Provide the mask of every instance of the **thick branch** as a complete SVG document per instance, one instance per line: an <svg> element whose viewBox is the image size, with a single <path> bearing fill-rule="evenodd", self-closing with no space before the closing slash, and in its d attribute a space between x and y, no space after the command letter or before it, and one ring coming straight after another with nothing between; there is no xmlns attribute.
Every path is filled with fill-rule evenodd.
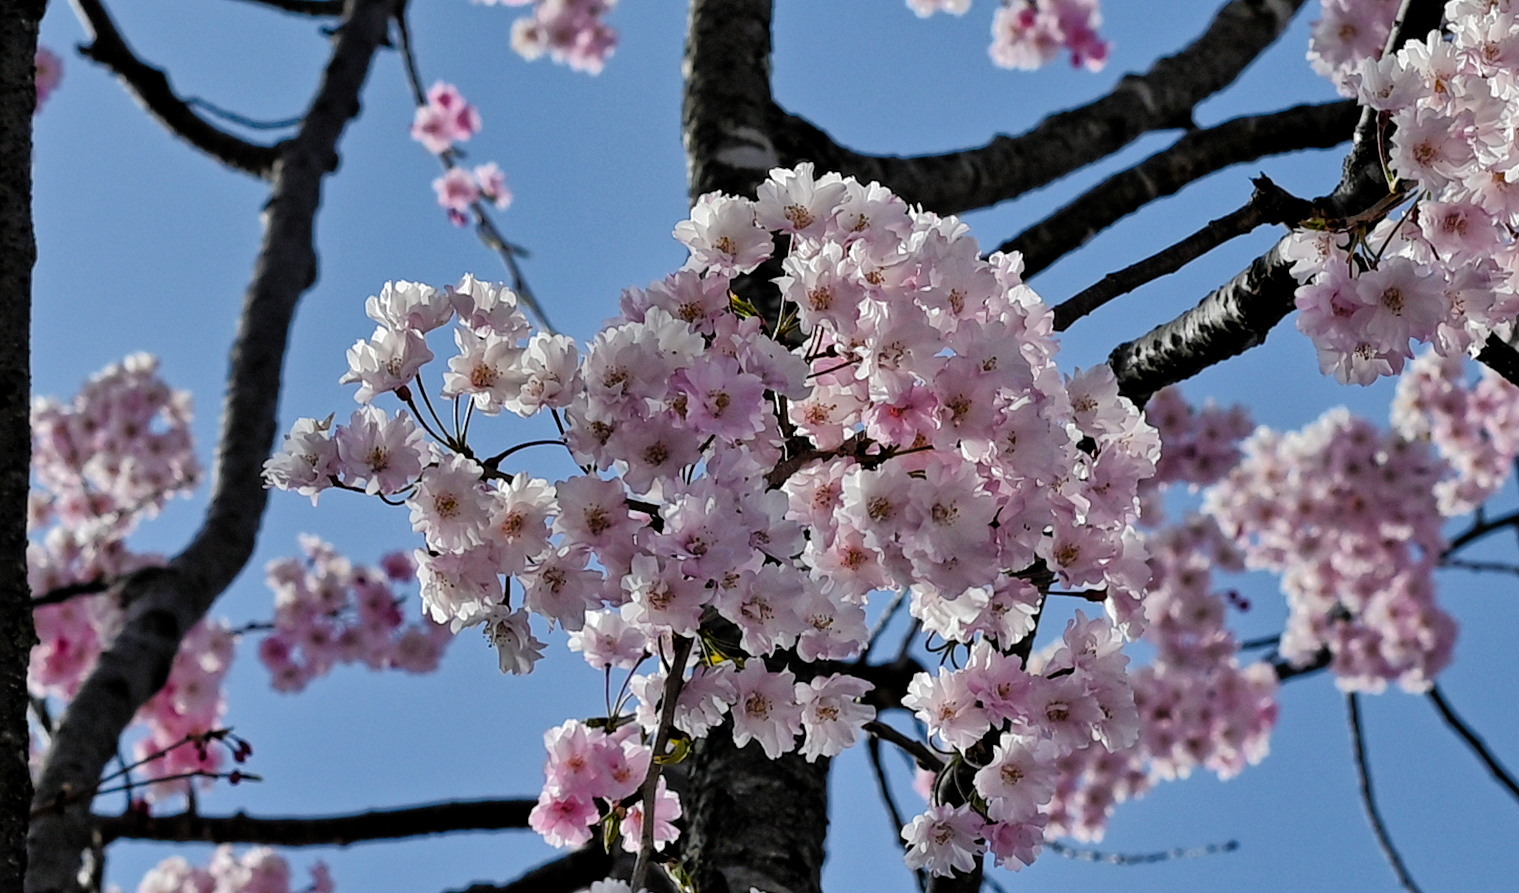
<svg viewBox="0 0 1519 893"><path fill-rule="evenodd" d="M105 844L121 838L163 841L262 844L280 846L346 846L358 842L404 838L463 831L477 831L527 828L528 816L537 801L528 799L510 799L448 802L415 807L319 817L256 817L242 813L220 817L185 813L167 816L152 816L131 812L116 816L95 816L94 823Z"/></svg>
<svg viewBox="0 0 1519 893"><path fill-rule="evenodd" d="M80 53L112 71L142 107L172 133L227 166L266 180L270 179L279 154L279 148L254 144L221 130L199 115L174 92L164 71L147 64L137 57L125 41L100 0L72 0L77 15L90 38L92 43L79 47Z"/></svg>
<svg viewBox="0 0 1519 893"><path fill-rule="evenodd" d="M684 67L685 78L682 117L690 199L715 190L751 196L771 168L781 163L769 130L772 104L770 80L772 0L692 0L690 11Z"/></svg>
<svg viewBox="0 0 1519 893"><path fill-rule="evenodd" d="M337 167L337 140L359 109L358 96L393 11L393 0L353 0L315 97L296 136L284 144L272 175L273 188L264 215L264 238L246 296L231 361L211 497L203 523L188 546L163 568L135 574L123 584L124 626L83 685L58 728L32 805L40 812L30 830L28 893L50 893L72 889L81 853L88 845L92 829L88 798L132 716L164 683L181 639L245 565L252 552L267 497L261 477L262 465L274 444L281 373L290 324L298 298L316 280L317 264L313 233L323 177Z"/></svg>
<svg viewBox="0 0 1519 893"><path fill-rule="evenodd" d="M42 0L5 0L0 3L0 458L0 610L0 890L19 890L27 867L26 840L32 785L28 764L29 738L26 713L30 704L26 682L29 655L36 638L31 613L26 557L26 526L31 450L29 420L30 388L30 317L33 269L36 256L32 219L32 129L36 98L36 58L38 27L45 8Z"/></svg>
<svg viewBox="0 0 1519 893"><path fill-rule="evenodd" d="M1156 200L1174 194L1186 185L1227 167L1268 156L1312 148L1328 148L1348 140L1361 112L1352 100L1343 100L1317 105L1301 105L1273 113L1233 119L1208 129L1190 131L1164 150L1112 176L999 247L1002 252L1019 251L1024 257L1024 276L1030 278L1119 220Z"/></svg>
<svg viewBox="0 0 1519 893"><path fill-rule="evenodd" d="M1283 239L1223 286L1210 293L1197 306L1135 340L1117 346L1108 359L1118 379L1121 393L1142 404L1151 394L1262 343L1270 330L1292 310L1297 282L1282 254L1285 243ZM1314 203L1326 217L1351 217L1365 212L1390 193L1378 156L1375 115L1367 110L1362 116L1337 189ZM1443 5L1437 0L1407 0L1389 39L1388 48L1398 47L1407 36L1422 36L1438 26Z"/></svg>
<svg viewBox="0 0 1519 893"><path fill-rule="evenodd" d="M1127 75L1110 94L1084 106L1051 115L1030 131L1018 136L999 135L982 147L948 153L910 157L864 155L838 145L824 131L797 116L775 109L772 133L783 166L806 160L864 181L877 180L908 201L941 214L955 214L1009 200L1114 153L1150 130L1191 127L1192 110L1198 103L1229 85L1284 29L1304 0L1229 0L1198 39L1174 55L1159 59L1145 75Z"/></svg>

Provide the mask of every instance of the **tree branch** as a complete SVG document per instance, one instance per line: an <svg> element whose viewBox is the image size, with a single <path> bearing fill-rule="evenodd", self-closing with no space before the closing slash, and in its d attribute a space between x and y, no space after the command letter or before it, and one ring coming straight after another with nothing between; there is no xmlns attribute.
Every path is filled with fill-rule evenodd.
<svg viewBox="0 0 1519 893"><path fill-rule="evenodd" d="M383 43L394 0L352 0L315 96L297 135L281 145L279 161L273 166L271 195L264 212L264 238L247 293L231 360L211 497L203 523L189 544L164 567L132 574L123 584L124 627L88 677L60 723L32 804L42 811L30 826L27 893L60 893L74 888L81 852L87 848L93 828L87 802L69 802L72 794L93 788L135 711L163 685L181 640L249 560L267 499L261 476L262 465L274 445L281 374L290 325L298 299L316 279L317 265L313 230L324 176L337 168L337 141L359 109L358 97L377 46Z"/></svg>
<svg viewBox="0 0 1519 893"><path fill-rule="evenodd" d="M141 106L173 134L230 168L267 180L272 178L274 165L280 156L278 147L257 145L223 131L200 116L174 92L164 71L147 64L137 57L125 41L100 0L70 0L92 43L78 47L81 54L112 71Z"/></svg>
<svg viewBox="0 0 1519 893"><path fill-rule="evenodd" d="M344 0L243 0L243 1L297 15L312 17L335 18L343 15Z"/></svg>
<svg viewBox="0 0 1519 893"><path fill-rule="evenodd" d="M1443 695L1438 685L1433 685L1428 695L1430 700L1447 724L1462 739L1498 782L1510 795L1519 801L1519 784L1514 777L1491 752L1483 741L1455 712Z"/></svg>
<svg viewBox="0 0 1519 893"><path fill-rule="evenodd" d="M872 736L892 743L914 758L918 767L927 771L936 772L942 771L946 764L942 757L923 743L878 720L872 720L864 724L863 730Z"/></svg>
<svg viewBox="0 0 1519 893"><path fill-rule="evenodd" d="M607 877L615 861L595 842L588 846L536 867L515 880L503 885L476 884L452 893L573 893Z"/></svg>
<svg viewBox="0 0 1519 893"><path fill-rule="evenodd" d="M1112 299L1177 270L1228 241L1266 224L1295 223L1310 215L1312 210L1310 204L1287 193L1263 175L1252 181L1255 188L1249 200L1240 208L1208 223L1198 231L1152 256L1113 273L1054 308L1054 329L1063 332L1076 320L1087 315Z"/></svg>
<svg viewBox="0 0 1519 893"><path fill-rule="evenodd" d="M1362 804L1383 853L1396 875L1400 884L1407 893L1422 893L1408 873L1406 867L1391 840L1374 799L1363 733L1360 721L1358 694L1351 692L1346 695L1347 710L1354 750L1354 758Z"/></svg>
<svg viewBox="0 0 1519 893"><path fill-rule="evenodd" d="M1210 844L1194 847L1178 847L1168 850L1145 853L1113 853L1069 846L1056 841L1046 841L1045 846L1060 856L1077 861L1122 865L1152 864L1167 861L1193 858L1231 852L1239 848L1238 841L1230 840L1220 844Z"/></svg>
<svg viewBox="0 0 1519 893"><path fill-rule="evenodd" d="M107 591L114 581L98 580L91 580L57 587L30 599L29 604L32 609L65 602L80 596L97 594Z"/></svg>
<svg viewBox="0 0 1519 893"><path fill-rule="evenodd" d="M1519 352L1494 334L1489 335L1477 356L1479 360L1512 384L1519 385Z"/></svg>
<svg viewBox="0 0 1519 893"><path fill-rule="evenodd" d="M690 199L714 190L752 196L770 169L782 162L773 143L770 123L774 106L771 92L770 73L772 0L693 0L690 10L684 65L685 78L682 111L683 138L686 149Z"/></svg>
<svg viewBox="0 0 1519 893"><path fill-rule="evenodd" d="M865 155L838 145L826 132L800 117L775 107L769 131L784 166L805 160L864 181L877 180L903 198L940 214L956 214L1002 202L1044 185L1115 152L1146 133L1159 129L1192 128L1191 112L1199 102L1228 86L1285 28L1304 0L1229 0L1199 38L1176 54L1160 59L1144 75L1126 75L1112 92L1089 104L1049 116L1031 130L1018 136L999 135L982 147L941 154L909 157Z"/></svg>
<svg viewBox="0 0 1519 893"><path fill-rule="evenodd" d="M1361 112L1352 100L1345 100L1315 105L1301 105L1273 113L1233 119L1210 128L1188 132L1168 148L1112 176L997 248L1004 252L1018 251L1023 255L1025 279L1035 275L1106 228L1157 199L1177 193L1183 187L1223 168L1272 155L1312 148L1329 148L1349 139Z"/></svg>
<svg viewBox="0 0 1519 893"><path fill-rule="evenodd" d="M189 813L165 816L152 816L130 811L116 816L94 816L93 823L106 844L118 839L220 843L244 843L294 847L307 846L347 846L357 842L396 839L463 831L519 829L528 827L528 814L537 802L528 798L446 802L413 807L318 817L260 817L239 813L229 816L205 816Z"/></svg>
<svg viewBox="0 0 1519 893"><path fill-rule="evenodd" d="M1120 392L1141 405L1155 392L1262 343L1271 329L1292 311L1297 282L1281 253L1286 242L1282 240L1224 285L1207 295L1197 306L1135 340L1117 346L1108 359L1118 379ZM1376 114L1370 110L1364 110L1340 182L1334 191L1313 203L1327 217L1349 217L1365 212L1390 193L1377 151ZM1421 36L1438 26L1444 5L1436 0L1406 0L1388 41L1388 49L1397 48L1407 36Z"/></svg>

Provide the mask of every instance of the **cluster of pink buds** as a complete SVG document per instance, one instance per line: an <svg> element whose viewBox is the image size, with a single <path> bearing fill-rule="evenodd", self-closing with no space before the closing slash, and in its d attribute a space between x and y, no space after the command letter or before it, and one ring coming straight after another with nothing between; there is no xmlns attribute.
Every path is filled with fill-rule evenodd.
<svg viewBox="0 0 1519 893"><path fill-rule="evenodd" d="M1120 633L1107 619L1080 622L1067 633L1068 649L1033 669L1015 651L1046 588L1058 584L1094 592L1125 625L1138 622L1137 601L1150 573L1136 532L1138 482L1153 474L1160 441L1101 366L1067 379L1054 367L1050 312L1020 280L1017 256L983 258L964 224L911 208L880 186L814 172L808 164L773 171L754 199L704 195L674 233L691 251L685 270L622 297L622 312L581 353L568 338L531 333L511 291L470 278L445 289L391 282L366 307L380 328L348 353L361 410L348 426L303 419L265 469L270 484L314 495L332 486L403 497L426 547L417 551L423 601L434 621L484 626L507 672L527 672L543 651L529 618L567 629L589 661L610 671L657 657L656 667L628 681L637 708L609 703L606 721L646 748L664 734L696 739L731 715L737 743L756 742L769 755L832 756L856 741L875 711L860 702L869 684L837 673L807 680L758 659L785 651L801 662L852 659L866 643L865 605L873 591L911 587L914 613L971 657L971 669L918 678L911 701L957 760L1008 767L1088 746L1124 747L1136 734ZM552 413L582 473L552 484L506 467L520 446L487 452L470 443L470 418L501 413ZM985 776L990 807L936 801L933 809L981 809L970 845L1027 862L1037 850L1046 792L1037 785L1011 791L1012 768ZM539 817L558 842L574 841L616 811L622 792L572 797L552 777ZM790 243L776 286L782 310L767 322L729 288L770 256L778 239ZM457 349L436 392L456 403L454 413L436 414L422 370L434 358L425 334L453 321ZM934 844L913 858L942 874L957 864ZM370 402L390 392L412 411L392 416ZM972 712L957 724L952 702Z"/></svg>
<svg viewBox="0 0 1519 893"><path fill-rule="evenodd" d="M32 405L32 462L36 485L29 497L29 528L43 537L28 544L28 578L33 595L39 598L73 585L96 584L102 587L144 567L163 563L159 556L136 554L127 548L126 539L142 518L152 516L174 495L189 493L201 475L190 432L191 410L189 394L171 389L157 376L157 359L138 353L92 377L69 403L40 397ZM107 596L80 596L39 608L34 616L40 643L32 650L29 683L35 693L71 697L120 621L120 608Z"/></svg>
<svg viewBox="0 0 1519 893"><path fill-rule="evenodd" d="M988 51L996 65L1007 68L1038 69L1058 57L1062 51L1069 51L1073 66L1095 72L1104 68L1112 46L1097 34L1101 19L1098 0L1002 0L991 27L993 41ZM925 17L941 11L960 16L968 11L972 0L907 0L909 7L920 16Z"/></svg>
<svg viewBox="0 0 1519 893"><path fill-rule="evenodd" d="M1240 668L1238 643L1226 626L1226 597L1214 589L1213 571L1243 571L1245 559L1233 541L1222 534L1211 517L1192 513L1179 522L1146 532L1152 576L1142 604L1142 617L1128 628L1156 648L1151 664L1129 671L1139 731L1128 748L1072 750L1060 758L1055 793L1048 808L1047 835L1067 834L1082 840L1101 839L1115 804L1143 795L1158 780L1186 777L1199 765L1227 779L1265 756L1277 713L1275 668L1262 661ZM1240 461L1239 441L1251 432L1251 421L1243 409L1209 406L1195 410L1174 387L1153 395L1145 414L1161 433L1162 453L1143 521L1148 528L1160 525L1162 496L1171 485L1185 484L1194 489L1217 482Z"/></svg>
<svg viewBox="0 0 1519 893"><path fill-rule="evenodd" d="M1309 664L1325 650L1342 689L1379 691L1391 680L1412 691L1424 691L1451 659L1457 624L1436 604L1433 571L1446 545L1434 490L1448 470L1423 443L1378 431L1375 426L1340 409L1329 412L1302 431L1284 434L1262 429L1245 443L1245 460L1207 494L1205 505L1224 531L1241 545L1251 566L1280 572L1291 612L1278 652L1294 664Z"/></svg>
<svg viewBox="0 0 1519 893"><path fill-rule="evenodd" d="M159 801L186 793L197 776L205 786L211 784L223 765L223 749L202 736L219 727L227 709L223 683L234 657L236 638L225 623L203 621L192 628L181 643L164 687L139 709L135 721L145 724L148 734L134 745L134 751L148 776L147 801Z"/></svg>
<svg viewBox="0 0 1519 893"><path fill-rule="evenodd" d="M616 818L625 850L637 852L642 828L642 805L635 796L647 775L653 750L639 742L637 727L625 724L612 733L573 720L545 733L544 740L549 755L545 767L546 783L537 805L530 814L529 822L552 846L581 846L592 838L591 826L610 818ZM664 787L662 778L656 802L655 845L660 848L677 838L673 822L682 815L678 796Z"/></svg>
<svg viewBox="0 0 1519 893"><path fill-rule="evenodd" d="M454 85L439 81L427 92L427 102L417 108L411 133L426 149L448 161L448 171L433 183L440 205L448 211L450 219L462 227L467 221L465 212L482 199L504 209L510 205L512 196L500 167L492 162L469 169L454 165L455 144L469 139L481 129L482 123L477 107L466 101Z"/></svg>
<svg viewBox="0 0 1519 893"><path fill-rule="evenodd" d="M1511 475L1519 449L1519 389L1485 366L1481 378L1473 384L1465 380L1466 363L1462 357L1443 357L1428 351L1412 362L1399 382L1392 415L1393 427L1407 439L1428 439L1450 466L1452 475L1434 486L1440 512L1449 518L1469 513L1498 492Z"/></svg>
<svg viewBox="0 0 1519 893"><path fill-rule="evenodd" d="M567 64L575 70L598 75L617 45L618 37L617 31L606 24L605 18L616 4L616 0L499 0L507 5L533 5L533 12L518 19L512 26L512 48L527 60L535 60L547 52L556 63Z"/></svg>

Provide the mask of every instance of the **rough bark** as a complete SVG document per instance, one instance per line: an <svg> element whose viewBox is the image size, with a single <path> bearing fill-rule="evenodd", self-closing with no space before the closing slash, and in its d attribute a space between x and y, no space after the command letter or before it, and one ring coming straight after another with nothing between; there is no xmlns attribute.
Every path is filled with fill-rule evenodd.
<svg viewBox="0 0 1519 893"><path fill-rule="evenodd" d="M312 233L324 176L337 167L336 145L346 125L360 111L358 98L376 47L384 41L393 0L354 0L335 38L333 53L297 136L283 145L272 175L273 188L264 215L264 236L233 347L210 503L200 528L186 547L166 567L134 575L124 583L125 625L81 688L59 725L34 799L26 889L32 893L70 890L91 836L90 796L107 761L115 754L119 737L136 712L164 683L181 639L248 561L267 499L260 470L274 443L281 373L289 327L298 298L316 279L317 262Z"/></svg>
<svg viewBox="0 0 1519 893"><path fill-rule="evenodd" d="M28 763L29 745L26 676L30 650L35 641L26 568L26 526L29 479L30 319L32 272L36 256L31 204L32 121L35 104L35 62L38 26L46 4L38 0L6 0L0 4L0 458L0 565L0 890L20 890L27 865L26 839L32 787Z"/></svg>
<svg viewBox="0 0 1519 893"><path fill-rule="evenodd" d="M827 826L827 759L809 763L793 753L771 761L755 741L740 749L733 745L729 723L704 738L693 755L688 782L687 807L690 821L685 849L686 864L700 893L747 893L752 886L768 893L816 893L820 892Z"/></svg>
<svg viewBox="0 0 1519 893"><path fill-rule="evenodd" d="M957 152L909 157L864 155L839 145L814 124L776 108L771 139L780 150L782 165L812 159L822 168L881 183L903 198L940 214L956 214L1005 201L1046 184L1113 153L1149 131L1192 126L1192 111L1198 103L1229 85L1283 31L1304 0L1232 0L1223 6L1202 36L1176 54L1160 59L1144 75L1128 74L1111 93L1087 105L1050 115L1032 130L1018 136L1000 135L984 146Z"/></svg>
<svg viewBox="0 0 1519 893"><path fill-rule="evenodd" d="M793 753L771 762L756 745L734 749L729 726L714 730L693 755L685 794L689 827L685 861L702 893L746 893L751 885L771 893L816 893L820 890L827 817L827 760L809 763ZM683 131L691 199L713 190L752 196L769 171L781 162L769 135L773 111L770 81L772 3L768 0L692 0L684 67ZM735 289L763 309L771 304L769 279L780 273L777 265L763 267Z"/></svg>
<svg viewBox="0 0 1519 893"><path fill-rule="evenodd" d="M770 82L772 0L692 0L684 65L683 136L691 201L712 190L752 196L770 169L782 162L771 139L770 120L773 105Z"/></svg>

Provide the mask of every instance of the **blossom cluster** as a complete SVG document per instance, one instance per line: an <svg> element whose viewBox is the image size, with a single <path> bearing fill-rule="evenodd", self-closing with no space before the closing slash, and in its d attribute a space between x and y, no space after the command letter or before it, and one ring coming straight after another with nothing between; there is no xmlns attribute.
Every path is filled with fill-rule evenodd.
<svg viewBox="0 0 1519 893"><path fill-rule="evenodd" d="M545 733L545 745L549 755L545 765L546 783L538 803L530 813L529 824L553 846L581 846L592 838L591 826L616 813L625 850L637 852L642 830L642 804L633 798L647 775L653 750L639 741L636 726L624 725L611 734L573 719ZM658 849L677 838L673 822L682 815L678 796L664 787L661 780L655 811L655 842Z"/></svg>
<svg viewBox="0 0 1519 893"><path fill-rule="evenodd" d="M1100 839L1116 803L1144 795L1156 781L1186 777L1199 765L1227 779L1265 756L1277 712L1275 670L1263 661L1241 668L1238 644L1226 625L1226 597L1215 589L1214 571L1242 571L1244 556L1210 517L1192 512L1176 523L1162 526L1162 498L1170 487L1185 484L1193 490L1214 483L1228 473L1243 456L1237 444L1252 431L1249 417L1240 407L1192 407L1175 388L1157 392L1146 405L1146 417L1159 431L1163 447L1156 477L1143 483L1151 491L1142 520L1152 576L1143 601L1143 638L1155 648L1154 660L1129 672L1139 730L1128 747L1075 749L1059 758L1054 796L1047 808L1049 836L1067 834L1083 840Z"/></svg>
<svg viewBox="0 0 1519 893"><path fill-rule="evenodd" d="M1442 356L1466 354L1496 330L1504 334L1519 311L1513 280L1519 261L1513 231L1519 224L1519 190L1511 178L1519 163L1512 134L1519 119L1519 35L1509 3L1455 0L1446 6L1447 29L1408 42L1396 53L1383 58L1361 57L1346 78L1360 102L1383 114L1391 125L1392 139L1382 152L1401 189L1416 200L1406 212L1374 224L1325 221L1322 231L1302 233L1287 254L1302 285L1297 291L1298 327L1315 341L1322 369L1343 381L1367 384L1380 376L1398 374L1413 355L1410 342L1430 342Z"/></svg>
<svg viewBox="0 0 1519 893"><path fill-rule="evenodd" d="M1334 409L1301 431L1283 434L1262 428L1245 443L1245 459L1206 495L1206 509L1243 549L1250 565L1280 572L1291 612L1278 649L1282 657L1301 666L1326 651L1339 685L1348 690L1378 691L1394 679L1407 690L1424 691L1451 659L1457 625L1436 603L1432 573L1445 547L1434 489L1446 470L1425 443L1378 431L1372 423Z"/></svg>
<svg viewBox="0 0 1519 893"><path fill-rule="evenodd" d="M1004 0L992 19L992 43L988 51L995 64L1005 68L1036 69L1054 60L1064 50L1069 51L1072 65L1096 72L1104 67L1111 50L1111 43L1102 39L1097 32L1101 19L1098 0ZM923 18L942 11L962 16L969 8L972 0L907 0L909 7Z"/></svg>
<svg viewBox="0 0 1519 893"><path fill-rule="evenodd" d="M427 91L426 102L417 108L411 131L412 136L430 152L443 158L448 166L445 174L433 183L440 205L448 211L450 219L462 226L466 221L465 212L483 198L504 209L511 204L512 195L505 182L505 176L497 164L492 162L469 169L455 165L453 161L455 144L469 139L481 129L482 123L478 109L466 100L454 85L439 81Z"/></svg>
<svg viewBox="0 0 1519 893"><path fill-rule="evenodd" d="M1225 599L1213 588L1213 569L1242 570L1242 559L1232 541L1222 535L1210 518L1195 515L1147 535L1153 578L1145 596L1145 640L1156 647L1153 662L1129 672L1139 730L1129 747L1110 750L1095 748L1070 752L1060 759L1055 795L1048 809L1050 835L1068 834L1083 840L1100 839L1115 804L1144 794L1158 779L1186 778L1199 765L1226 779L1265 757L1277 713L1275 672L1266 662L1240 667L1238 643L1226 625Z"/></svg>
<svg viewBox="0 0 1519 893"><path fill-rule="evenodd" d="M137 893L333 893L335 885L325 863L317 861L310 867L311 883L305 887L292 892L290 867L285 859L268 847L255 847L238 856L230 845L221 845L215 852L207 867L194 866L182 857L174 856L164 860L145 874L138 887Z"/></svg>
<svg viewBox="0 0 1519 893"><path fill-rule="evenodd" d="M157 359L139 353L94 375L70 402L38 397L31 408L33 488L29 496L29 529L35 538L27 550L29 586L36 597L74 584L107 583L141 568L163 563L161 557L134 553L125 541L141 519L156 514L171 497L189 493L202 473L193 451L190 395L170 389L157 375ZM110 597L102 595L76 598L38 608L34 613L39 642L32 650L28 684L35 693L71 697L120 623L120 609Z"/></svg>
<svg viewBox="0 0 1519 893"><path fill-rule="evenodd" d="M1312 23L1308 60L1317 73L1333 82L1342 95L1353 98L1356 94L1355 74L1364 61L1378 59L1382 56L1400 5L1400 0L1321 0L1321 18Z"/></svg>
<svg viewBox="0 0 1519 893"><path fill-rule="evenodd" d="M1414 360L1399 382L1392 413L1393 428L1408 439L1428 439L1451 469L1451 475L1436 484L1434 490L1440 513L1448 518L1469 513L1500 490L1511 474L1519 451L1519 389L1485 366L1481 379L1470 385L1465 380L1465 361L1459 357L1442 357L1431 351Z"/></svg>
<svg viewBox="0 0 1519 893"><path fill-rule="evenodd" d="M566 629L593 666L631 668L658 654L658 667L628 681L645 747L667 713L677 734L698 738L731 715L737 744L755 741L772 758L799 748L810 759L838 754L873 716L862 680L833 675L806 680L756 659L786 651L802 661L851 659L866 644L865 603L874 590L912 588L914 613L943 638L969 646L996 711L947 736L940 704L970 683L965 672L915 680L915 702L948 747L999 750L1003 762L1133 736L1116 716L1132 712L1117 629L1106 620L1083 622L1046 676L1025 669L1013 649L1030 631L1043 586L1094 587L1123 624L1138 623L1138 597L1150 575L1135 534L1138 482L1154 473L1160 443L1102 366L1066 379L1054 367L1050 312L1020 280L1017 256L983 258L964 224L911 208L880 186L814 172L806 165L773 171L754 199L704 195L674 233L691 251L685 270L622 297L622 312L581 352L565 337L531 334L510 290L466 277L455 287L391 283L365 305L378 330L348 353L361 407L348 426L303 419L265 469L269 483L315 496L333 486L403 497L427 546L417 552L423 601L434 621L485 626L506 672L528 672L542 651L529 616ZM502 468L513 447L484 459L466 440L469 417L550 411L582 473L554 483ZM593 795L559 782L553 758L539 820L559 841L574 841L615 810L622 789ZM423 366L434 358L425 335L453 321L457 348L438 392L461 409L452 428L434 414L392 416L370 402L388 392L416 410ZM1033 788L977 825L997 854L1033 859L1038 792ZM769 258L779 238L790 244L776 283L782 310L765 321L731 292L732 281ZM675 642L696 640L704 660L675 666ZM662 704L668 676L678 676L675 704ZM923 864L947 872L953 863L928 854ZM608 723L626 722L610 704Z"/></svg>
<svg viewBox="0 0 1519 893"><path fill-rule="evenodd" d="M513 49L526 59L535 60L547 52L556 63L567 64L575 70L598 75L617 45L618 33L605 22L605 17L616 6L616 0L484 0L513 6L532 4L534 10L513 23L511 40Z"/></svg>
<svg viewBox="0 0 1519 893"><path fill-rule="evenodd" d="M1042 846L1064 760L1078 753L1108 754L1132 747L1140 727L1121 634L1105 617L1089 620L1079 611L1059 643L1049 654L1034 655L1025 666L1001 653L986 638L971 647L966 667L933 676L918 674L902 704L913 711L945 748L960 754L977 796L968 803L954 803L954 762L936 785L931 808L903 829L908 865L939 875L968 870L983 844L1002 865L1016 868L1034 861Z"/></svg>
<svg viewBox="0 0 1519 893"><path fill-rule="evenodd" d="M270 672L274 689L289 692L300 691L314 678L326 674L336 664L361 662L375 670L394 668L417 674L434 671L453 636L447 627L424 618L406 625L402 606L405 598L396 588L415 579L415 564L408 553L393 553L381 559L380 568L356 566L326 543L310 535L301 537L305 559L291 557L270 562L265 573L275 596L274 630L259 643L259 658Z"/></svg>

